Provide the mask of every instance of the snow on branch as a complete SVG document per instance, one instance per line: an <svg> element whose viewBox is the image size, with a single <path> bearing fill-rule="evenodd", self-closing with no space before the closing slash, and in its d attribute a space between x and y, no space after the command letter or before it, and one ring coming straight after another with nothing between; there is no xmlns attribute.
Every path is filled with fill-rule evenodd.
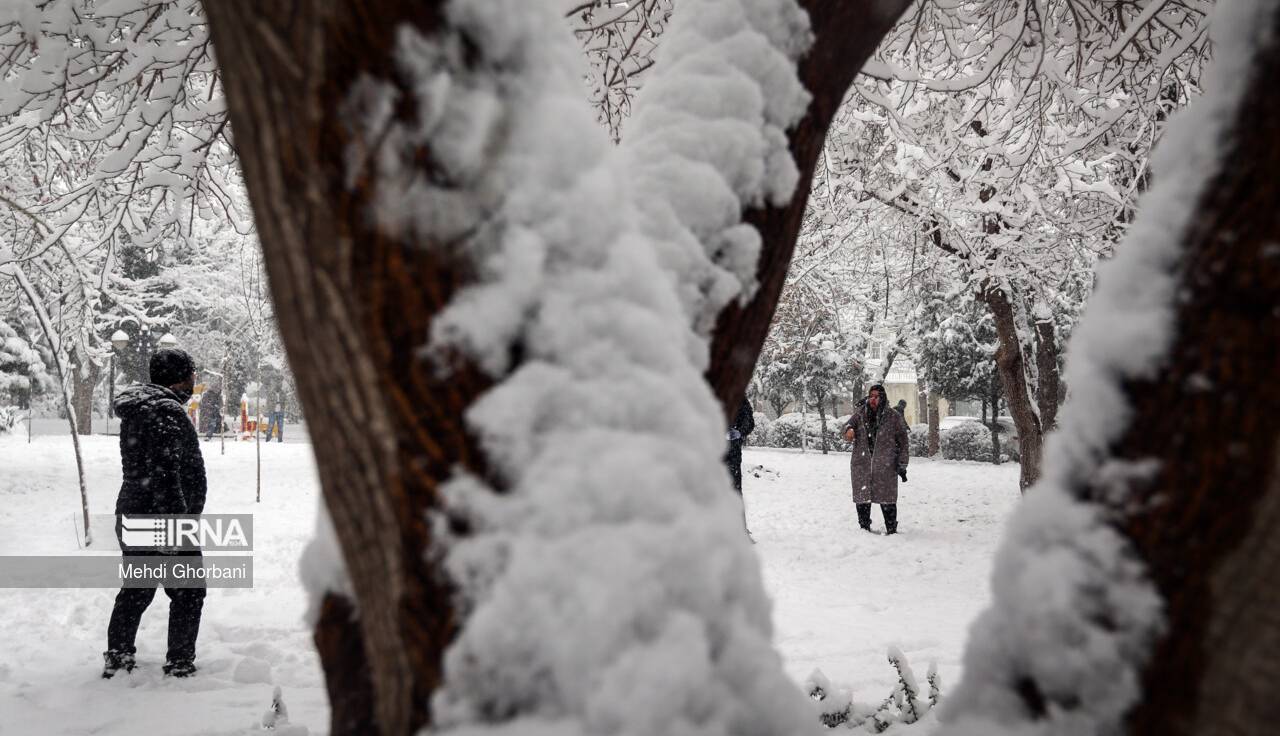
<svg viewBox="0 0 1280 736"><path fill-rule="evenodd" d="M597 111L599 120L609 131L615 142L621 139L623 123L629 116L643 77L655 64L654 53L672 14L673 0L643 0L628 2L617 0L567 0L569 6L565 13L589 61L587 80L590 101Z"/></svg>
<svg viewBox="0 0 1280 736"><path fill-rule="evenodd" d="M755 268L761 245L759 232L740 221L745 208L787 203L800 176L788 150L786 131L802 118L811 97L796 76L795 63L812 39L805 15L794 2L711 0L679 7L659 53L658 66L636 104L635 133L624 142L623 149L640 195L637 201L652 235L660 242L673 242L664 257L672 271L680 275L680 296L700 335L708 333L721 309L733 298L750 298L755 286Z"/></svg>
<svg viewBox="0 0 1280 736"><path fill-rule="evenodd" d="M851 729L861 727L869 733L881 733L896 725L907 726L919 723L931 715L941 699L941 680L937 673L936 663L931 663L926 679L929 689L927 696L922 693L917 679L906 657L895 644L888 648L888 661L897 674L897 682L891 692L878 706L856 702L849 688L835 687L821 670L814 670L805 683L805 688L817 711L817 720L828 728L841 727Z"/></svg>
<svg viewBox="0 0 1280 736"><path fill-rule="evenodd" d="M123 0L107 3L84 0L50 0L5 6L0 15L0 166L6 173L0 193L47 219L55 230L72 224L96 242L117 242L125 234L134 242L157 243L167 239L192 237L193 220L217 217L234 221L243 233L249 229L216 66L199 0Z"/></svg>

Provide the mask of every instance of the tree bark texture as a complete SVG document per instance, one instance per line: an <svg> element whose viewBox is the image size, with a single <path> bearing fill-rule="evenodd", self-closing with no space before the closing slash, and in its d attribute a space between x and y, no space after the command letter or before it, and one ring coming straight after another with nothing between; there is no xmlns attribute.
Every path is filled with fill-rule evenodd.
<svg viewBox="0 0 1280 736"><path fill-rule="evenodd" d="M766 338L784 284L809 197L813 173L830 124L854 78L884 36L910 4L904 0L798 0L808 13L815 33L814 43L799 65L800 80L814 97L804 118L788 135L790 151L801 175L792 199L785 207L767 207L746 211L744 221L756 227L763 239L757 271L758 290L744 305L734 301L721 311L713 332L707 378L722 406L727 423L731 422L754 370L756 360Z"/></svg>
<svg viewBox="0 0 1280 736"><path fill-rule="evenodd" d="M93 398L94 390L101 376L101 368L96 363L89 361L87 366L83 365L74 353L70 365L70 374L72 390L72 408L76 415L78 432L82 435L91 435L93 419Z"/></svg>
<svg viewBox="0 0 1280 736"><path fill-rule="evenodd" d="M1036 338L1035 355L1037 366L1037 382L1036 393L1042 431L1045 435L1056 427L1056 417L1061 397L1061 380L1058 359L1059 352L1056 328L1051 319L1045 320L1037 319L1034 326Z"/></svg>
<svg viewBox="0 0 1280 736"><path fill-rule="evenodd" d="M360 139L340 111L361 74L409 88L391 60L396 30L407 22L427 36L442 29L444 0L366 0L360 3L256 3L249 0L221 0L205 4L220 62L235 139L255 214L280 328L310 425L324 494L354 590L355 602L331 593L323 603L315 634L330 694L333 733L408 734L431 722L428 698L442 680L441 657L460 625L451 603L451 586L431 552L428 511L443 508L438 487L461 467L500 487L464 426L463 413L490 384L475 367L458 361L446 378L418 356L436 314L474 277L466 266L442 254L448 250L390 238L373 227L369 214L376 181L360 171L348 182L348 151L373 151L379 141ZM717 325L708 378L730 413L737 408L773 315L807 200L810 178L826 129L854 75L907 3L903 0L807 0L818 40L800 67L815 102L790 139L802 179L790 205L745 213L764 235L760 291L744 309L733 305ZM417 112L406 102L395 109L396 120L413 121ZM433 175L432 153L425 150L413 164Z"/></svg>
<svg viewBox="0 0 1280 736"><path fill-rule="evenodd" d="M1275 683L1280 676L1280 457L1280 385L1276 381L1280 340L1280 118L1280 11L1269 10L1270 46L1260 51L1222 157L1223 167L1205 187L1183 239L1185 257L1178 270L1173 334L1165 368L1144 379L1128 381L1124 387L1133 411L1128 427L1115 446L1117 458L1160 461L1154 476L1130 487L1122 526L1146 562L1166 605L1167 635L1158 643L1144 673L1144 701L1131 713L1127 731L1134 736L1238 736L1273 732L1280 719L1280 699L1275 697ZM1098 499L1110 497L1107 488L1090 488Z"/></svg>
<svg viewBox="0 0 1280 736"><path fill-rule="evenodd" d="M365 172L348 181L345 154L353 147L371 150L377 143L358 139L339 112L361 74L405 86L392 60L396 30L408 22L428 36L441 26L443 1L369 0L358 3L259 3L248 0L220 0L205 4L223 76L236 146L244 169L282 335L309 423L324 494L357 601L330 594L323 604L314 637L324 665L332 712L331 733L407 734L430 722L429 696L441 681L441 655L457 630L450 585L432 557L428 511L441 508L438 486L461 466L487 478L481 456L463 426L463 411L489 384L472 366L460 365L446 379L418 356L434 317L469 277L465 268L426 244L401 242L374 229L369 212L375 184ZM394 113L402 121L417 114L407 103ZM430 172L430 151L415 163Z"/></svg>
<svg viewBox="0 0 1280 736"><path fill-rule="evenodd" d="M995 380L991 380L989 388L988 402L991 408L990 422L989 426L992 440L992 464L1001 464L1001 447L1000 434L1001 426L998 421L998 410L1000 395L1000 383Z"/></svg>
<svg viewBox="0 0 1280 736"><path fill-rule="evenodd" d="M987 281L979 288L978 296L988 307L993 315L998 339L996 359L1000 380L1005 392L1005 398L1019 435L1020 471L1020 487L1024 493L1040 476L1043 436L1037 404L1026 379L1027 369L1018 335L1017 316L1007 289Z"/></svg>

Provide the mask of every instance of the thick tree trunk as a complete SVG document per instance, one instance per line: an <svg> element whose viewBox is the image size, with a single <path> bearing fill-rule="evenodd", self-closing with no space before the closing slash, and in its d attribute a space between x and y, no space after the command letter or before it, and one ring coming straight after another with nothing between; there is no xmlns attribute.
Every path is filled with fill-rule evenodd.
<svg viewBox="0 0 1280 736"><path fill-rule="evenodd" d="M440 507L439 484L461 467L487 477L480 455L463 429L463 411L488 384L476 370L462 365L445 380L417 355L434 317L468 278L462 267L440 255L444 250L396 241L373 227L369 213L374 184L361 174L349 180L347 151L374 146L356 137L341 110L363 73L404 84L391 58L398 27L410 23L427 35L440 27L443 1L370 0L360 3L259 3L248 0L221 0L205 4L224 80L232 124L259 231L281 331L309 423L324 494L358 602L329 595L314 633L329 687L333 733L408 734L430 721L429 699L442 678L441 656L457 629L449 584L428 554L432 543L427 511ZM395 115L410 119L417 111L397 108Z"/></svg>
<svg viewBox="0 0 1280 736"><path fill-rule="evenodd" d="M1019 436L1020 472L1020 487L1024 493L1040 476L1043 436L1037 404L1026 379L1027 371L1019 338L1015 312L1007 290L987 280L979 290L978 296L989 308L993 314L998 340L996 360L1006 399Z"/></svg>
<svg viewBox="0 0 1280 736"><path fill-rule="evenodd" d="M490 384L475 367L458 362L446 378L418 354L436 315L471 278L470 269L446 255L452 249L396 240L374 228L369 215L374 184L363 171L350 172L351 151L371 151L378 145L349 128L348 99L357 79L366 74L408 90L391 57L397 28L408 23L428 37L443 27L443 0L366 0L361 3L259 3L248 0L221 0L205 4L219 58L236 143L254 209L282 334L312 433L323 491L357 600L329 594L314 633L331 695L332 733L408 734L431 722L430 695L442 680L441 656L459 627L449 583L432 554L428 511L443 508L438 486L461 468L500 488L464 426L463 413ZM737 409L769 326L804 212L810 178L826 129L854 75L907 2L801 0L811 13L817 41L801 65L801 79L814 95L813 105L790 139L802 177L790 205L746 213L765 238L758 272L762 286L745 308L733 304L717 325L708 376L729 416ZM439 178L428 150L415 163L427 177ZM418 112L406 103L393 110L398 121L414 121Z"/></svg>
<svg viewBox="0 0 1280 736"><path fill-rule="evenodd" d="M759 229L763 242L757 269L758 289L746 305L733 301L721 312L714 329L707 377L722 405L727 422L731 422L753 372L757 357L767 336L801 226L811 188L812 176L829 126L856 74L874 51L879 42L910 3L905 0L799 0L808 12L817 38L800 64L800 78L814 98L805 117L789 134L790 150L800 172L800 180L788 206L768 207L747 211L744 220Z"/></svg>
<svg viewBox="0 0 1280 736"><path fill-rule="evenodd" d="M1206 736L1271 733L1280 719L1280 700L1275 697L1275 678L1280 669L1280 460L1280 384L1276 380L1280 290L1280 122L1280 13L1270 6L1268 27L1270 43L1253 64L1253 74L1223 144L1221 171L1206 184L1183 242L1185 256L1179 269L1170 349L1164 366L1146 378L1125 383L1133 414L1115 450L1119 459L1160 461L1153 475L1130 488L1123 527L1146 562L1165 603L1166 632L1145 668L1143 701L1130 716L1127 731L1135 736ZM1116 488L1090 488L1099 501L1115 497Z"/></svg>

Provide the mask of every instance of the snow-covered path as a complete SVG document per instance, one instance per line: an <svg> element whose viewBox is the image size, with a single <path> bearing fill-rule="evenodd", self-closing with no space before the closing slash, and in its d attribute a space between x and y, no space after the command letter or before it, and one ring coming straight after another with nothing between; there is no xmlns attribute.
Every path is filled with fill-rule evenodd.
<svg viewBox="0 0 1280 736"><path fill-rule="evenodd" d="M790 674L800 683L817 667L835 683L853 688L855 701L879 703L890 691L896 678L885 657L889 644L899 645L920 676L932 661L937 661L945 688L956 683L969 622L988 604L991 560L1005 520L1018 499L1018 466L912 459L906 484L899 484L899 535L885 536L860 531L850 499L848 455L750 449L744 454L745 490L749 523L774 601L775 640ZM884 531L879 507L873 507L873 530ZM774 472L754 474L747 469L759 466Z"/></svg>
<svg viewBox="0 0 1280 736"><path fill-rule="evenodd" d="M212 589L206 602L198 649L199 676L185 682L161 678L168 603L162 592L145 615L138 640L140 671L106 682L97 677L114 590L0 590L0 734L261 734L254 726L270 701L272 685L281 685L293 721L320 735L327 731L328 711L322 675L303 617L307 600L296 575L299 556L313 529L318 487L309 443L263 445L263 503L254 504L253 445L230 443L224 457L215 442L203 444L210 485L208 513L255 513L254 589ZM848 498L847 456L748 449L743 464L770 470L746 478L748 516L775 605L776 640L792 676L801 681L817 666L835 682L852 687L857 701L877 701L888 693L894 678L885 660L886 646L897 643L921 672L936 658L945 684L955 683L967 625L987 601L990 560L1005 517L1017 501L1017 467L914 460L900 502L900 536L883 537L859 531ZM74 465L67 437L0 437L0 555L73 554L77 546L72 531L79 507ZM93 513L111 513L121 471L115 438L85 437Z"/></svg>

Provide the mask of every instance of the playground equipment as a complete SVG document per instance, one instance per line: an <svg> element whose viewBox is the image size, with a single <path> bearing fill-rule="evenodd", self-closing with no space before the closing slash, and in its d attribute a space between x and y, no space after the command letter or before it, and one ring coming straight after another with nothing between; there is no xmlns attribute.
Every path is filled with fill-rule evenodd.
<svg viewBox="0 0 1280 736"><path fill-rule="evenodd" d="M242 440L252 440L257 431L267 432L268 423L264 417L256 412L254 416L250 416L250 397L246 394L242 394L240 402L240 410L238 438ZM271 435L267 434L265 438L270 439Z"/></svg>

